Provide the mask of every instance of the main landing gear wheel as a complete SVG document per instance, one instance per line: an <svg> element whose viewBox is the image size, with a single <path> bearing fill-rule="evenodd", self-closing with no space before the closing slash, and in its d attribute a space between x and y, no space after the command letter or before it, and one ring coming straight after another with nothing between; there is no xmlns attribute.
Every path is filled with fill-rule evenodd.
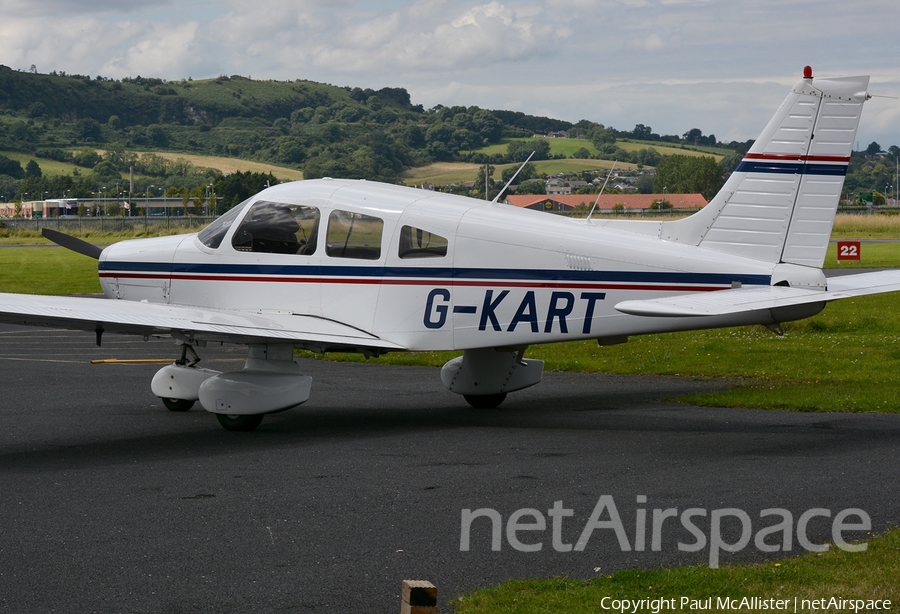
<svg viewBox="0 0 900 614"><path fill-rule="evenodd" d="M263 419L263 414L249 415L237 415L215 414L218 420L223 428L229 431L235 431L248 432L253 430L259 426Z"/></svg>
<svg viewBox="0 0 900 614"><path fill-rule="evenodd" d="M167 398L161 398L164 405L168 410L175 412L184 412L190 410L193 406L195 402L194 400Z"/></svg>
<svg viewBox="0 0 900 614"><path fill-rule="evenodd" d="M478 395L463 395L465 400L474 408L483 409L497 408L505 399L508 393L496 393L498 394Z"/></svg>

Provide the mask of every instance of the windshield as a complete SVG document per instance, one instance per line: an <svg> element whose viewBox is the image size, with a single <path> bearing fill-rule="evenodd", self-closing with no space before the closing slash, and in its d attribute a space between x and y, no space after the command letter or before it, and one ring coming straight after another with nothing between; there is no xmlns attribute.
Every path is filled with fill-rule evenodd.
<svg viewBox="0 0 900 614"><path fill-rule="evenodd" d="M223 215L212 222L203 230L198 235L198 239L207 247L213 249L217 249L234 221L243 209L243 205L247 203L250 199L248 199L237 205Z"/></svg>

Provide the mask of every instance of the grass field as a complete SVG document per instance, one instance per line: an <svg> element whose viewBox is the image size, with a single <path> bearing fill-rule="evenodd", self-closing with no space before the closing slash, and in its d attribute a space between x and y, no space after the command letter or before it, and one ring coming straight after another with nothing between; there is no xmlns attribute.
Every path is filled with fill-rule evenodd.
<svg viewBox="0 0 900 614"><path fill-rule="evenodd" d="M481 165L468 163L450 163L444 162L407 170L401 174L401 179L409 185L428 183L439 185L444 185L455 183L473 182L477 176ZM600 160L563 159L534 162L538 175L545 175L577 173L584 171L597 170L605 171L612 167L614 161ZM518 168L520 163L495 165L494 179L499 181L504 169L512 167ZM615 165L617 169L636 169L636 164L619 162Z"/></svg>
<svg viewBox="0 0 900 614"><path fill-rule="evenodd" d="M192 229L186 226L178 226L173 223L168 229L163 228L161 224L151 225L148 232L141 232L128 230L112 231L85 230L80 232L74 229L62 228L63 232L80 238L98 245L106 245L127 239L180 234L186 234L198 231L200 227L195 225ZM45 239L37 229L10 229L0 227L0 245L13 246L56 246L53 242ZM136 229L140 227L141 223L137 223Z"/></svg>
<svg viewBox="0 0 900 614"><path fill-rule="evenodd" d="M0 251L0 291L5 292L35 294L84 294L101 292L97 274L97 261L62 248L22 247L2 247Z"/></svg>
<svg viewBox="0 0 900 614"><path fill-rule="evenodd" d="M72 163L66 163L19 152L5 151L0 151L0 154L19 162L24 169L27 164L30 160L35 160L41 168L42 174L46 176L72 175L73 171L78 167ZM79 169L83 172L86 169Z"/></svg>
<svg viewBox="0 0 900 614"><path fill-rule="evenodd" d="M837 213L831 238L882 238L893 239L900 238L900 216L892 212L878 212L871 214L859 214Z"/></svg>
<svg viewBox="0 0 900 614"><path fill-rule="evenodd" d="M152 152L169 160L184 159L197 166L217 169L226 174L239 171L244 172L252 172L271 173L277 178L284 181L290 181L303 179L302 171L275 165L233 158L165 152ZM40 165L43 175L48 176L71 175L77 167L71 163L66 163L17 152L0 151L2 155L20 162L23 168L32 158ZM122 173L123 179L127 179L127 173ZM89 172L80 167L80 172ZM134 152L139 154L148 152Z"/></svg>
<svg viewBox="0 0 900 614"><path fill-rule="evenodd" d="M277 178L284 181L303 180L303 175L302 171L270 164L234 158L165 152L152 152L169 160L184 159L197 166L217 169L224 174L228 174L236 172L248 172L271 173ZM140 154L145 152L135 152Z"/></svg>
<svg viewBox="0 0 900 614"><path fill-rule="evenodd" d="M643 141L637 140L624 139L616 141L616 145L630 151L652 147L664 155L682 155L711 156L719 160L732 151L723 147L693 146L668 145L664 143L656 141Z"/></svg>
<svg viewBox="0 0 900 614"><path fill-rule="evenodd" d="M720 161L724 156L719 150L703 151L692 148L684 148L668 145L664 143L620 140L616 140L615 145L629 152L650 148L657 150L662 155L711 156ZM587 139L552 138L547 140L550 144L550 151L551 155L561 154L567 157L572 157L576 151L582 148L587 149L592 155L596 155L598 151L591 141ZM509 143L516 141L526 141L531 139L521 138L505 138L499 143L475 150L474 153L482 153L487 155L498 154L505 154Z"/></svg>
<svg viewBox="0 0 900 614"><path fill-rule="evenodd" d="M900 412L897 401L900 378L900 322L896 315L900 307L900 298L894 293L834 302L815 318L784 324L785 336L779 337L763 327L744 327L633 337L626 344L602 347L591 341L584 341L530 346L526 356L545 360L545 369L551 371L595 372L629 374L651 373L706 378L728 378L734 385L726 391L687 396L672 400L707 406L747 407L809 411L851 411ZM392 364L440 366L459 352L423 352L417 353L389 354L369 361ZM328 357L338 360L363 361L356 355L335 354Z"/></svg>

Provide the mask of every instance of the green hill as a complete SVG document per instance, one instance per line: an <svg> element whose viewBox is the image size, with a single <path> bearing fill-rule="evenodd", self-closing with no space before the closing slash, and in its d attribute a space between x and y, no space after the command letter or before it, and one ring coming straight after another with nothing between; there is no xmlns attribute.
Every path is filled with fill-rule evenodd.
<svg viewBox="0 0 900 614"><path fill-rule="evenodd" d="M436 176L429 168L450 163L508 165L519 163L530 153L528 139L555 131L569 131L574 139L551 139L535 158L541 168L576 169L607 167L595 159L654 166L662 155L684 152L670 143L632 144L627 134L584 119L578 124L511 111L440 105L428 110L413 104L406 89L386 87L378 90L335 86L303 80L287 81L255 80L235 75L203 80L168 81L140 76L115 80L98 76L28 73L0 66L0 150L14 161L5 174L0 169L0 195L22 198L27 194L88 197L112 185L121 187L134 170L136 192L198 190L207 193L224 174L237 171L268 174L275 179L330 177L361 178L390 182ZM69 181L49 181L58 176L69 176Z"/></svg>
<svg viewBox="0 0 900 614"><path fill-rule="evenodd" d="M95 76L27 73L0 66L0 148L62 160L67 150L88 146L104 149L113 143L127 150L165 151L241 158L289 166L305 171L308 176L358 176L373 179L395 179L402 169L440 162L508 163L505 139L527 138L552 131L575 129L582 140L558 140L563 156L572 157L581 146L598 154L590 134L616 132L591 122L573 123L511 111L439 106L429 110L413 104L406 89L386 87L378 90L334 86L304 80L288 81L254 80L240 76L221 76L214 79L171 81L140 77L116 80Z"/></svg>

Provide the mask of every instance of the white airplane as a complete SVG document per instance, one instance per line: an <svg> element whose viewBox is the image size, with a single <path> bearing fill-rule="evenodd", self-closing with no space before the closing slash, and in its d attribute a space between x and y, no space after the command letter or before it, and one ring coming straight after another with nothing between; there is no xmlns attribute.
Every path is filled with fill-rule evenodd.
<svg viewBox="0 0 900 614"><path fill-rule="evenodd" d="M826 278L821 270L870 78L815 79L809 67L721 190L702 211L678 221L571 219L443 193L356 180L310 180L272 186L240 204L196 234L124 241L101 250L71 237L55 235L59 243L99 259L99 277L106 299L0 294L0 321L95 331L98 344L103 332L172 337L182 344L182 357L155 374L150 389L173 411L188 410L197 400L229 430L253 430L267 414L298 406L310 397L311 380L293 359L294 349L358 352L370 357L393 351L462 350L440 370L443 384L476 407L497 407L509 393L539 383L544 362L523 357L528 345L592 338L602 345L622 343L631 335L759 324L778 330L782 322L813 316L835 299L900 290L900 270ZM195 349L210 342L242 343L250 349L240 371L218 372L197 367Z"/></svg>

